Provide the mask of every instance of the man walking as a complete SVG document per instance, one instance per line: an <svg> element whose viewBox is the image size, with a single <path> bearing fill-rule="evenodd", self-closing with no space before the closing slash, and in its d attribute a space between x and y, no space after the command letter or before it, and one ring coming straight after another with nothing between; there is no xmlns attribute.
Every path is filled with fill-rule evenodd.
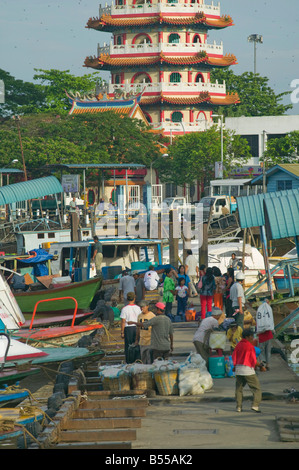
<svg viewBox="0 0 299 470"><path fill-rule="evenodd" d="M149 266L149 270L145 273L144 278L144 283L145 289L149 291L156 290L158 287L160 281L158 273L154 270L154 266Z"/></svg>
<svg viewBox="0 0 299 470"><path fill-rule="evenodd" d="M260 412L259 406L262 399L262 394L259 380L255 372L255 368L259 365L257 361L255 349L253 343L254 338L253 333L250 329L245 329L242 334L242 340L238 343L233 352L232 357L236 379L236 387L235 392L237 407L237 412L242 412L243 393L243 389L246 384L248 385L253 394L253 401L251 409L256 412Z"/></svg>

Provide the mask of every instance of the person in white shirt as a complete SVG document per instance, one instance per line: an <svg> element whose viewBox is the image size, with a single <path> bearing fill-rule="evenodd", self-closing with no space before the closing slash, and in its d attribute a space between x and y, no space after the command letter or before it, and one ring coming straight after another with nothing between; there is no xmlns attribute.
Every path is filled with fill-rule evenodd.
<svg viewBox="0 0 299 470"><path fill-rule="evenodd" d="M145 273L144 278L144 285L146 290L156 290L158 287L160 280L158 273L154 270L154 266L150 266L148 271Z"/></svg>
<svg viewBox="0 0 299 470"><path fill-rule="evenodd" d="M197 353L201 355L208 366L209 352L209 340L210 334L213 330L218 328L219 324L218 320L219 320L223 312L218 308L213 307L212 311L212 315L203 319L193 338L193 343L195 347Z"/></svg>
<svg viewBox="0 0 299 470"><path fill-rule="evenodd" d="M188 255L185 262L185 272L189 277L190 281L191 297L199 296L198 295L198 294L195 287L198 281L199 275L199 269L196 257L192 254L192 250L187 250L187 255Z"/></svg>
<svg viewBox="0 0 299 470"><path fill-rule="evenodd" d="M245 279L245 276L243 272L238 272L236 275L236 282L232 286L230 290L230 299L232 303L232 308L234 312L233 316L238 325L243 329L244 323L244 313L245 299L244 290L242 284Z"/></svg>
<svg viewBox="0 0 299 470"><path fill-rule="evenodd" d="M134 344L136 341L136 331L137 329L135 324L131 324L128 322L136 322L137 324L138 317L141 313L141 308L135 304L135 292L129 292L127 295L128 304L122 308L120 316L121 320L121 337L124 338L125 344L125 356L127 364L129 360L128 354L130 344Z"/></svg>

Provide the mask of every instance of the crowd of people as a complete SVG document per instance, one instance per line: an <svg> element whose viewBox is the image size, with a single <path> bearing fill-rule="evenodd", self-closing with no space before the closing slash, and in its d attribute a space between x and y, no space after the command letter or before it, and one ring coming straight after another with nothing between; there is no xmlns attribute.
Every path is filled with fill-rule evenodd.
<svg viewBox="0 0 299 470"><path fill-rule="evenodd" d="M118 316L121 322L121 335L124 340L126 361L131 363L130 346L138 347L141 361L145 364L150 364L157 358L169 359L174 347L173 321L175 316L179 316L184 322L189 300L196 296L200 301L201 310L198 314L198 327L193 338L193 344L196 352L202 356L208 366L210 354L209 337L214 330L219 330L225 333L231 349L230 353L233 361L236 380L236 390L237 412L242 410L243 387L248 384L253 394L252 410L258 412L261 399L261 389L255 371L257 367L263 372L270 369L271 342L274 330L273 315L272 322L265 323L264 318L270 318L272 314L270 305L265 301L257 312L256 319L245 309L244 280L244 273L230 265L224 275L215 267L198 266L190 249L185 264L176 269L170 268L157 272L151 265L145 273L134 271L124 270L120 279L118 301L123 307L118 311L115 303L110 306L114 309L114 317ZM148 300L147 293L159 292L160 300L155 302ZM176 312L172 313L174 300L177 300ZM232 256L232 263L236 260Z"/></svg>

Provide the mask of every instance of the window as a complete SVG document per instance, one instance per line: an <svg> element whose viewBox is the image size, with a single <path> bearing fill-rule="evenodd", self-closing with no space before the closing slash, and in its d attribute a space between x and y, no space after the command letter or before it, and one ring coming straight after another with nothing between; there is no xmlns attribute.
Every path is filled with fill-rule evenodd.
<svg viewBox="0 0 299 470"><path fill-rule="evenodd" d="M292 180L279 180L276 182L277 190L277 191L290 190L292 189Z"/></svg>
<svg viewBox="0 0 299 470"><path fill-rule="evenodd" d="M173 33L169 35L168 42L172 44L177 43L181 42L180 41L180 37L179 34L175 33Z"/></svg>
<svg viewBox="0 0 299 470"><path fill-rule="evenodd" d="M249 145L252 156L258 158L259 156L259 136L257 135L242 135L240 136L246 139Z"/></svg>
<svg viewBox="0 0 299 470"><path fill-rule="evenodd" d="M181 112L175 111L177 112L173 112L171 118L172 122L182 122L183 120L183 114Z"/></svg>
<svg viewBox="0 0 299 470"><path fill-rule="evenodd" d="M115 246L113 245L103 245L103 257L106 258L114 258L115 252Z"/></svg>
<svg viewBox="0 0 299 470"><path fill-rule="evenodd" d="M199 34L195 35L193 39L193 43L201 43L201 39L199 35L197 35Z"/></svg>
<svg viewBox="0 0 299 470"><path fill-rule="evenodd" d="M170 75L170 82L173 83L180 83L181 81L181 77L180 73L175 72Z"/></svg>
<svg viewBox="0 0 299 470"><path fill-rule="evenodd" d="M197 83L204 82L204 79L202 74L200 73L199 72L196 76L195 81Z"/></svg>

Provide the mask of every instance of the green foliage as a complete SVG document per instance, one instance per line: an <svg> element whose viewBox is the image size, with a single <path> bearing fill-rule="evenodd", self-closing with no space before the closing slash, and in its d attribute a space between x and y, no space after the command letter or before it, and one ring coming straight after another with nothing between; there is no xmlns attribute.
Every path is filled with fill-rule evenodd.
<svg viewBox="0 0 299 470"><path fill-rule="evenodd" d="M48 70L38 69L33 69L37 72L32 79L39 81L44 89L46 97L46 101L44 111L49 111L62 114L67 114L70 108L70 104L65 92L78 92L82 95L92 93L95 89L97 85L103 83L98 72L96 72L79 77L72 75L69 70L63 71L55 69Z"/></svg>
<svg viewBox="0 0 299 470"><path fill-rule="evenodd" d="M44 87L20 80L18 80L13 77L7 72L0 68L0 79L4 80L5 88L5 103L0 105L0 117L6 117L15 114L24 114L37 113L40 109L44 107L46 96Z"/></svg>
<svg viewBox="0 0 299 470"><path fill-rule="evenodd" d="M299 131L294 131L281 138L269 139L267 143L267 149L265 152L265 157L266 161L270 166L278 164L289 163L298 163L299 159L298 155L299 147ZM263 158L260 159L263 160Z"/></svg>
<svg viewBox="0 0 299 470"><path fill-rule="evenodd" d="M59 114L67 114L70 108L70 104L65 92L78 92L83 95L93 92L97 84L101 84L102 81L98 72L77 77L69 73L69 70L61 71L54 69L49 70L35 69L36 73L33 78L41 83L36 84L16 79L0 68L0 79L4 80L5 88L5 103L0 105L0 116L5 117L15 114L24 115L51 112Z"/></svg>
<svg viewBox="0 0 299 470"><path fill-rule="evenodd" d="M215 174L215 162L220 161L221 157L221 135L218 127L214 126L207 131L187 134L176 138L173 145L169 148L168 157L160 158L154 166L158 170L163 181L170 182L178 185L187 184L191 184L196 180L206 180L213 179ZM223 137L224 158L223 159L226 174L234 168L244 165L251 156L247 141L239 136L236 136L233 132L224 130Z"/></svg>
<svg viewBox="0 0 299 470"><path fill-rule="evenodd" d="M217 80L221 83L225 80L227 93L238 93L241 103L237 105L221 108L220 112L229 117L250 116L273 116L282 115L292 108L292 104L288 105L281 104L281 99L292 92L285 92L277 95L269 85L269 78L250 72L246 72L240 75L236 75L232 70L226 69L216 69L211 72L211 81L214 82Z"/></svg>
<svg viewBox="0 0 299 470"><path fill-rule="evenodd" d="M157 136L148 132L145 127L137 120L133 120L126 116L121 116L111 112L96 115L92 114L73 116L60 116L44 113L39 115L23 116L20 122L20 127L26 167L32 175L41 174L43 167L49 164L74 163L136 163L149 165L151 161L157 159L160 153L156 143ZM9 165L13 159L18 159L20 170L22 161L19 137L14 120L7 120L0 125L0 166Z"/></svg>

